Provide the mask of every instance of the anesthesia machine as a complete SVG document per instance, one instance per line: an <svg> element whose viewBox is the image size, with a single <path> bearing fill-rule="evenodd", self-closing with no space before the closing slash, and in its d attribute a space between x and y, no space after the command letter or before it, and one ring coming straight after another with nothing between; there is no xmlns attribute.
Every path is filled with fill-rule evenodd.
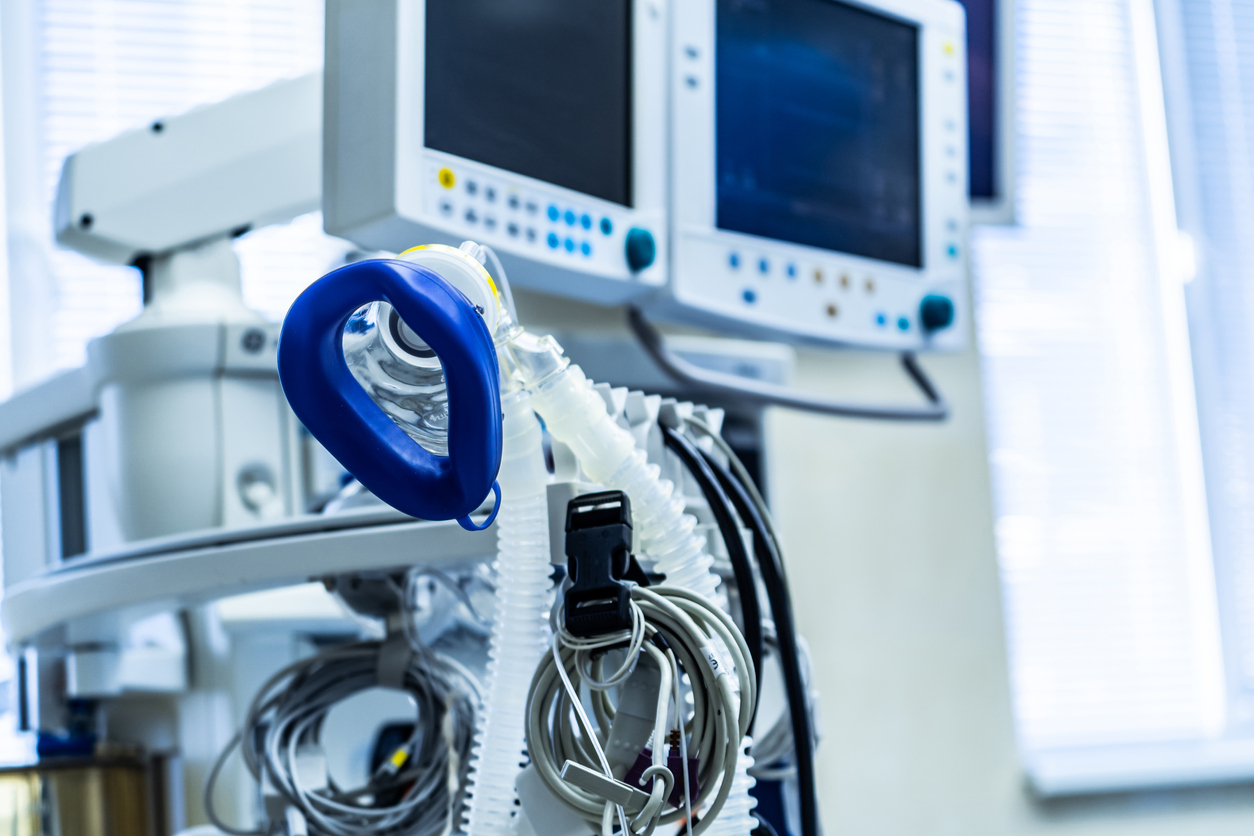
<svg viewBox="0 0 1254 836"><path fill-rule="evenodd" d="M944 420L948 408L913 353L961 348L967 326L964 16L953 0L527 0L327 0L325 70L155 122L67 158L55 204L57 242L103 261L136 266L143 276L144 312L88 346L88 363L0 403L5 635L18 660L19 722L37 740L37 763L1 771L17 833L59 833L84 816L108 832L359 835L819 834L814 754L821 730L807 647L795 628L781 544L761 485L759 415L767 404L881 420ZM234 237L318 209L346 257L294 301L280 329L243 305ZM791 389L789 348L725 337L895 350L923 398L919 405L844 402ZM628 327L598 342L588 331L605 307L622 306ZM714 331L662 336L657 321Z"/></svg>

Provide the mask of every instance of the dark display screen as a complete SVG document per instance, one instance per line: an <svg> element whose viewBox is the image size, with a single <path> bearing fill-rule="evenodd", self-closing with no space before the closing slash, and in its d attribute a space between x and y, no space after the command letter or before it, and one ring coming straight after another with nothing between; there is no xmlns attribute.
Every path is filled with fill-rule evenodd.
<svg viewBox="0 0 1254 836"><path fill-rule="evenodd" d="M425 146L621 204L631 205L631 3L626 0L426 0Z"/></svg>
<svg viewBox="0 0 1254 836"><path fill-rule="evenodd" d="M915 26L833 0L718 0L716 69L717 227L916 267L922 266L918 30Z"/></svg>
<svg viewBox="0 0 1254 836"><path fill-rule="evenodd" d="M998 115L996 105L997 90L996 17L995 0L960 0L965 7L967 18L968 95L969 109L969 193L972 198L995 199L1001 196L998 179L996 131Z"/></svg>

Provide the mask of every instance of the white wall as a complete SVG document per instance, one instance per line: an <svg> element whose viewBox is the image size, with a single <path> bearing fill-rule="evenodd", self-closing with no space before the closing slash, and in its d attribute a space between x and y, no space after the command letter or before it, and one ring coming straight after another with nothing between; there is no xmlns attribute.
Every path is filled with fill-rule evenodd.
<svg viewBox="0 0 1254 836"><path fill-rule="evenodd" d="M978 359L971 351L960 355L922 359L953 406L953 419L939 427L862 422L775 411L768 418L771 502L779 517L799 625L814 651L825 735L819 751L818 771L825 836L966 836L1034 834L1170 836L1254 833L1254 786L1122 795L1040 803L1025 788L1015 751L984 439ZM831 393L883 399L915 399L891 356L802 351L797 384Z"/></svg>

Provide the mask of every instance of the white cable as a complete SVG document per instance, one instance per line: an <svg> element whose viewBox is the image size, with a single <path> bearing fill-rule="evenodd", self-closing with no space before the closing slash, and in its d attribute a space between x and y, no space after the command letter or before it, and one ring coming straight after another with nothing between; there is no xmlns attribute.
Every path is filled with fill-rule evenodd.
<svg viewBox="0 0 1254 836"><path fill-rule="evenodd" d="M514 322L519 322L510 285L505 269L495 251L490 245L480 244L480 246L485 252L491 261L494 269L494 278L498 281L505 306Z"/></svg>
<svg viewBox="0 0 1254 836"><path fill-rule="evenodd" d="M419 706L413 733L360 787L347 789L337 786L329 776L325 787L305 786L297 763L304 747L318 747L323 724L331 708L356 694L380 686L380 664L387 642L365 641L331 649L288 666L271 677L255 696L239 733L224 750L210 774L205 795L206 813L219 829L238 836L265 832L234 829L221 821L213 807L213 787L230 751L243 740L241 751L248 770L259 784L267 783L307 820L311 831L326 836L401 836L441 836L450 830L465 782L479 696L478 682L462 665L417 643L413 628L413 587L419 572L410 572L403 589L396 589L402 603L405 636L387 640L407 642L410 653L398 674L400 687Z"/></svg>
<svg viewBox="0 0 1254 836"><path fill-rule="evenodd" d="M592 725L583 708L581 696L572 683L563 665L557 665L556 668L577 715L585 731L595 750L599 762L606 776L610 778L614 778L603 749ZM628 832L625 813L621 805L611 805L606 801L606 807L602 814L603 833L606 829L605 824L606 813L611 806L615 807L624 835ZM555 658L561 656L561 635L555 632L552 641L552 652Z"/></svg>
<svg viewBox="0 0 1254 836"><path fill-rule="evenodd" d="M589 639L573 636L563 628L562 605L554 609L555 636L533 679L527 706L527 745L535 770L556 797L595 827L605 823L605 800L564 782L559 772L567 759L609 775L609 766L603 748L614 713L604 692L627 681L641 653L647 653L662 671L653 736L653 762L641 780L655 779L650 800L628 828L620 815L624 834L650 835L657 826L687 819L690 836L698 836L716 819L730 791L737 760L737 747L747 728L756 699L755 678L748 649L729 616L699 594L673 587L632 588L632 629ZM667 707L674 701L674 729L679 732L686 798L677 809L665 802L678 779L665 765ZM605 653L625 647L626 659L610 677L599 676ZM589 687L600 728L594 728L583 707L579 685ZM691 798L687 765L690 754L698 762L696 799ZM693 710L688 717L679 681L683 673L688 674ZM693 810L704 807L703 819L694 826L691 821Z"/></svg>

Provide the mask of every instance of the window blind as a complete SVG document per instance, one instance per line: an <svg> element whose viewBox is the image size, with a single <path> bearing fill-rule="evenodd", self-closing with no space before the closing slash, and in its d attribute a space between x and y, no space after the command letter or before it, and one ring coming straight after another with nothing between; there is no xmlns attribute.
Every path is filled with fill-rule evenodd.
<svg viewBox="0 0 1254 836"><path fill-rule="evenodd" d="M1170 179L1164 196L1153 144L1166 130L1154 117L1158 66L1145 58L1154 48L1152 10L1146 0L1022 0L1017 6L1018 227L980 229L973 240L978 337L982 354L989 444L1019 741L1029 757L1053 749L1196 738L1218 734L1225 721L1224 685L1192 385L1188 378L1188 346L1173 329L1183 317L1183 298L1164 260L1160 210L1171 211Z"/></svg>
<svg viewBox="0 0 1254 836"><path fill-rule="evenodd" d="M319 69L322 59L323 3L312 0L40 0L35 18L38 66L30 69L38 91L40 165L49 218L62 160L78 148L167 116L284 78ZM56 290L52 320L57 367L74 367L85 361L85 343L137 314L141 305L138 274L134 269L99 265L74 253L54 248L48 232L48 268ZM300 290L328 269L346 246L324 235L317 215L280 227L259 230L238 241L246 303L273 319L279 320Z"/></svg>
<svg viewBox="0 0 1254 836"><path fill-rule="evenodd" d="M1225 0L1179 0L1177 52L1167 66L1181 73L1183 83L1169 100L1177 118L1172 119L1177 181L1182 186L1181 222L1196 243L1199 273L1189 288L1191 327L1197 360L1198 391L1229 682L1232 731L1248 733L1254 729L1254 285L1254 114L1254 7Z"/></svg>

